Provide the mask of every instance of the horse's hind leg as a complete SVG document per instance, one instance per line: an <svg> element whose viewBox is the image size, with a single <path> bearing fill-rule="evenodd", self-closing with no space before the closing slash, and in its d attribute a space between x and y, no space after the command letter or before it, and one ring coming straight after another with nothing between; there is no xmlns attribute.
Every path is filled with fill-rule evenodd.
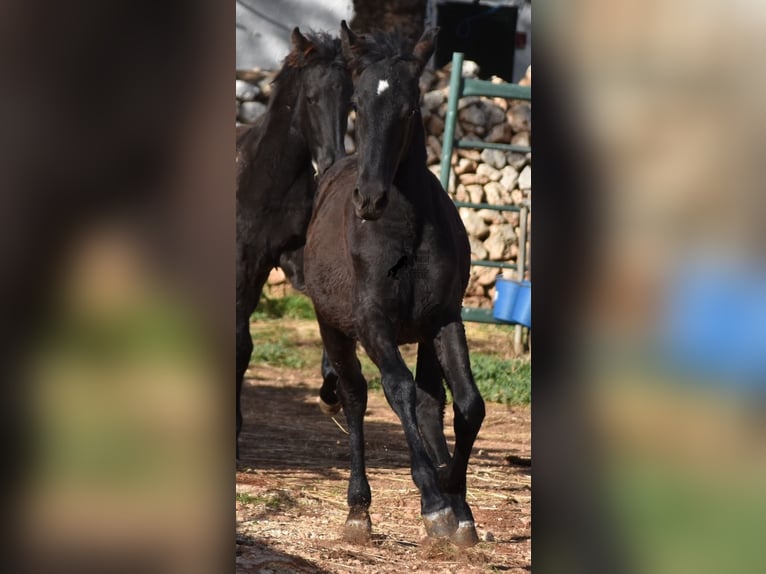
<svg viewBox="0 0 766 574"><path fill-rule="evenodd" d="M243 418L241 410L241 395L244 376L249 364L253 349L253 344L250 332L250 317L256 306L268 274L268 267L261 269L255 267L252 261L248 259L246 250L239 248L236 275L236 414L236 448L237 458L239 458L238 438L243 424Z"/></svg>
<svg viewBox="0 0 766 574"><path fill-rule="evenodd" d="M443 376L441 367L437 359L432 341L420 342L418 348L416 373L415 377L416 385L416 410L418 425L427 450L438 472L446 472L450 459L450 454L444 434L443 423L446 395L442 381Z"/></svg>
<svg viewBox="0 0 766 574"><path fill-rule="evenodd" d="M451 497L454 509L459 521L459 528L452 538L457 545L469 546L478 542L472 513L466 501L466 476L468 463L471 451L485 415L485 405L473 379L463 325L458 319L443 326L439 331L435 339L435 349L445 377L453 395L455 446L452 459L449 463L445 488Z"/></svg>
<svg viewBox="0 0 766 574"><path fill-rule="evenodd" d="M348 542L361 543L369 540L371 533L371 522L369 514L369 508L371 501L371 492L366 475L364 445L363 419L367 406L367 383L362 374L361 367L355 352L355 342L338 331L324 324L319 320L320 331L328 359L337 374L337 392L345 414L348 427L351 455L351 469L347 497L349 512L344 529L344 537Z"/></svg>

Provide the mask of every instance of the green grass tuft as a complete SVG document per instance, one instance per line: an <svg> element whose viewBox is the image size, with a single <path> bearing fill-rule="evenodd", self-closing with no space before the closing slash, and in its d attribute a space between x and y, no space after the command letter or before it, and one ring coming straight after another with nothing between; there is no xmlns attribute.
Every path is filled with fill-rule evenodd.
<svg viewBox="0 0 766 574"><path fill-rule="evenodd" d="M292 294L281 297L271 298L265 294L262 294L257 307L251 319L273 319L280 318L303 319L316 319L316 317L313 306L309 298L300 294Z"/></svg>
<svg viewBox="0 0 766 574"><path fill-rule="evenodd" d="M301 353L296 347L293 341L286 335L281 335L275 340L255 342L251 362L267 364L273 367L303 368L307 365Z"/></svg>
<svg viewBox="0 0 766 574"><path fill-rule="evenodd" d="M531 364L528 360L514 359L503 359L490 355L479 353L471 354L471 364L475 381L483 397L487 401L510 405L526 405L531 403Z"/></svg>

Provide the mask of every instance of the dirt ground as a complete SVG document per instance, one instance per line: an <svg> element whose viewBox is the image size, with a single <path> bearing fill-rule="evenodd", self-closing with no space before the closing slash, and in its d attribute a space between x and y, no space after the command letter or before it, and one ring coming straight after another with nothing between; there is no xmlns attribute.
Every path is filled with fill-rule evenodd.
<svg viewBox="0 0 766 574"><path fill-rule="evenodd" d="M332 418L320 412L316 402L321 381L317 368L296 369L251 365L243 391L244 426L240 439L240 463L236 477L237 573L329 573L352 572L380 573L431 572L436 573L523 572L531 571L531 455L530 408L487 404L487 414L473 451L468 478L468 495L481 541L476 547L462 551L447 542L427 540L419 513L419 496L410 476L408 453L401 426L381 391L371 391L365 420L366 460L372 495L371 515L373 526L372 540L364 546L348 544L340 538L347 511L346 498L349 452L343 412ZM451 427L452 419L449 406L444 426ZM450 427L447 440L454 439Z"/></svg>

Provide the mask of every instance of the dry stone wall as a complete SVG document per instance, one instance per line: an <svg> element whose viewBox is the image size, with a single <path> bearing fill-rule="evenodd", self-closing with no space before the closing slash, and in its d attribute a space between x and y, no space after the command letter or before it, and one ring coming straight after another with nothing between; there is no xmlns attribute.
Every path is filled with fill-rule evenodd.
<svg viewBox="0 0 766 574"><path fill-rule="evenodd" d="M453 154L453 167L447 191L455 200L496 205L531 206L531 153L523 154L489 149L477 150L458 149ZM459 102L455 138L531 146L531 106L529 102L490 98L467 97ZM459 208L459 212L469 236L473 258L514 263L518 262L521 231L520 213L482 209ZM450 68L450 64L439 70L426 70L421 78L422 114L426 135L428 168L438 177L439 173L446 113ZM237 72L236 93L237 123L250 124L265 111L275 71L255 69ZM500 269L475 266L472 270L464 304L472 306L491 307L494 294L494 285ZM346 149L350 154L354 151L354 116L352 112L346 138ZM527 216L526 278L529 278L531 217L531 212ZM284 291L284 273L274 272L269 282L280 292ZM477 77L478 67L474 62L466 61L462 70L466 77ZM531 67L520 82L520 85L531 85ZM502 274L517 279L517 272L508 269Z"/></svg>

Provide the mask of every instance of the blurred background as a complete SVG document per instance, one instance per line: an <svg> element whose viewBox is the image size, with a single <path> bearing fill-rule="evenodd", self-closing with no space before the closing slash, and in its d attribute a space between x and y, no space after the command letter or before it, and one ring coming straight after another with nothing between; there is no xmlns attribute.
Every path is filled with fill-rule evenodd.
<svg viewBox="0 0 766 574"><path fill-rule="evenodd" d="M232 363L234 273L233 129L227 89L234 59L233 10L195 2L135 2L120 4L77 1L43 8L29 4L4 5L0 10L0 70L3 76L0 141L2 328L3 530L0 570L18 572L214 572L223 556L232 565L231 476L234 462L233 385L226 384Z"/></svg>
<svg viewBox="0 0 766 574"><path fill-rule="evenodd" d="M535 506L540 500L541 529L535 529L535 565L558 571L591 571L600 564L604 571L669 572L761 572L766 566L760 535L766 527L764 411L766 341L763 237L764 205L761 177L765 76L756 72L764 46L764 7L761 3L607 2L597 0L540 6L536 13L536 50L545 56L536 65L536 95L555 89L544 107L537 99L537 160L535 174L538 219L534 235L537 286L555 277L564 307L553 305L558 317L536 324L534 451L552 462L535 475ZM553 347L566 350L565 369L539 369ZM574 207L569 216L553 217L565 230L560 234L545 225L556 205ZM541 308L555 300L536 290L535 314ZM576 241L577 247L548 241L552 235ZM568 276L551 269L571 257L575 263L565 264ZM568 142L560 149L549 141L555 136ZM540 116L553 110L555 118L541 123ZM561 170L560 177L550 176L546 169ZM546 346L541 340L566 338ZM575 525L588 534L578 538Z"/></svg>

